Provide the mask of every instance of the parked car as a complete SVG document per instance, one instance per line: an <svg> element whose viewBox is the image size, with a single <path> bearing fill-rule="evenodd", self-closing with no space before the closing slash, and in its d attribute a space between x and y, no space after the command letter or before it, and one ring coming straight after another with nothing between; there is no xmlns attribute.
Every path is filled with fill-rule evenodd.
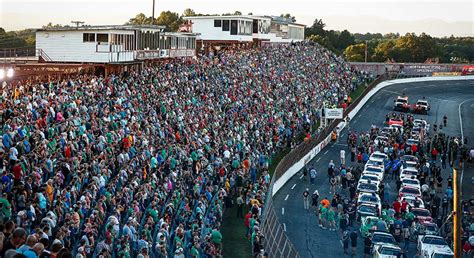
<svg viewBox="0 0 474 258"><path fill-rule="evenodd" d="M380 245L379 248L374 250L374 258L396 258L401 257L401 252L402 254L401 248L395 245L385 244L387 245Z"/></svg>
<svg viewBox="0 0 474 258"><path fill-rule="evenodd" d="M431 235L426 235L418 238L417 249L421 258L453 258L454 254L449 246L446 242L443 237Z"/></svg>
<svg viewBox="0 0 474 258"><path fill-rule="evenodd" d="M402 197L408 196L412 196L421 198L422 195L421 194L420 188L416 187L406 186L399 188L399 197L404 198Z"/></svg>
<svg viewBox="0 0 474 258"><path fill-rule="evenodd" d="M392 245L396 245L396 242L394 238L391 234L387 232L383 232L377 231L378 232L374 232L372 236L372 252L375 253L375 249L376 250L381 246Z"/></svg>

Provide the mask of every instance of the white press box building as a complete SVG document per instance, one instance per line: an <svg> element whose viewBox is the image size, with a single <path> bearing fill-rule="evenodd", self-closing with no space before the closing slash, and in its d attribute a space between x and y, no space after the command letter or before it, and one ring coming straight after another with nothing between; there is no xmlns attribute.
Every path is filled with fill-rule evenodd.
<svg viewBox="0 0 474 258"><path fill-rule="evenodd" d="M295 23L289 19L276 16L237 15L233 16L198 16L184 17L188 22L186 31L198 34L197 39L199 45L214 45L223 44L246 43L255 43L259 45L267 43L287 43L300 41L304 40L305 25Z"/></svg>
<svg viewBox="0 0 474 258"><path fill-rule="evenodd" d="M165 26L147 25L112 25L110 26L91 26L69 27L49 28L37 30L36 35L36 52L39 58L45 62L90 63L130 63L157 59L190 56L195 56L196 52L196 35L191 33L174 33L164 32Z"/></svg>

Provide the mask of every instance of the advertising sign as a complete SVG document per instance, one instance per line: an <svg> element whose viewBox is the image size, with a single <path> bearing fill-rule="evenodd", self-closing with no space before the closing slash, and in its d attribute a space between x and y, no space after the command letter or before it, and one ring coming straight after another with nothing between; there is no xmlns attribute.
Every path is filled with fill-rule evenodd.
<svg viewBox="0 0 474 258"><path fill-rule="evenodd" d="M343 110L342 108L328 109L326 107L325 112L325 117L328 119L342 119L343 117Z"/></svg>

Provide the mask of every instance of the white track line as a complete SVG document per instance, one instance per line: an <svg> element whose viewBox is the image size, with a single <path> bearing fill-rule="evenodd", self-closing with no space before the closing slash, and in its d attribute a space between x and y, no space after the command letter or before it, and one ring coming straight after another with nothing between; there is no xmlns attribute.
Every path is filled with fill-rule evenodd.
<svg viewBox="0 0 474 258"><path fill-rule="evenodd" d="M296 186L296 184L294 184L291 189L293 190Z"/></svg>
<svg viewBox="0 0 474 258"><path fill-rule="evenodd" d="M304 175L303 173L300 177L301 180L304 176Z"/></svg>
<svg viewBox="0 0 474 258"><path fill-rule="evenodd" d="M284 200L287 201L288 197L289 199L289 194L287 194Z"/></svg>
<svg viewBox="0 0 474 258"><path fill-rule="evenodd" d="M316 162L319 162L321 159L321 157L317 159Z"/></svg>
<svg viewBox="0 0 474 258"><path fill-rule="evenodd" d="M462 144L464 144L464 140L463 127L461 111L461 106L466 102L474 99L474 98L470 98L472 99L468 99L460 103L458 107L458 110L460 125L461 136L462 140ZM463 176L464 168L461 168L461 173L460 184L462 187L463 180ZM461 194L462 196L462 191Z"/></svg>
<svg viewBox="0 0 474 258"><path fill-rule="evenodd" d="M284 207L283 209L282 207L282 215L284 215L285 211Z"/></svg>
<svg viewBox="0 0 474 258"><path fill-rule="evenodd" d="M283 229L286 233L287 230L286 229L286 224L285 223L281 223L283 224Z"/></svg>
<svg viewBox="0 0 474 258"><path fill-rule="evenodd" d="M324 155L328 153L329 150L326 150L324 153Z"/></svg>

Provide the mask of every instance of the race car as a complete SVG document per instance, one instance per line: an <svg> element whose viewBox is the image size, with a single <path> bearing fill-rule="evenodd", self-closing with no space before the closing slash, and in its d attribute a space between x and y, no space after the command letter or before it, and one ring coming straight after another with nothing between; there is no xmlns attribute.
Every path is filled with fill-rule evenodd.
<svg viewBox="0 0 474 258"><path fill-rule="evenodd" d="M394 125L403 126L404 122L402 119L396 118L391 118L390 120L389 118L388 125L390 126Z"/></svg>
<svg viewBox="0 0 474 258"><path fill-rule="evenodd" d="M400 188L399 193L399 197L410 196L418 197L421 198L421 192L419 187L405 186L404 186Z"/></svg>
<svg viewBox="0 0 474 258"><path fill-rule="evenodd" d="M382 208L381 201L380 197L376 194L368 193L362 193L358 195L357 204L359 206L365 203L372 205L376 205L376 206L380 211Z"/></svg>
<svg viewBox="0 0 474 258"><path fill-rule="evenodd" d="M394 110L397 111L407 112L410 111L410 106L408 102L408 97L406 96L398 96L396 100L394 100L395 104L394 105Z"/></svg>
<svg viewBox="0 0 474 258"><path fill-rule="evenodd" d="M396 245L392 245L386 244L388 245L383 245L379 246L379 248L374 250L374 258L392 258L401 257L402 252L401 249L401 248Z"/></svg>
<svg viewBox="0 0 474 258"><path fill-rule="evenodd" d="M361 225L360 230L361 236L365 238L369 236L375 231L379 231L382 229L378 229L377 226L380 223L384 229L383 233L388 231L388 227L385 222L381 218L372 216L366 216L361 219Z"/></svg>
<svg viewBox="0 0 474 258"><path fill-rule="evenodd" d="M372 238L372 251L374 254L376 249L377 250L380 246L391 245L396 245L396 242L391 233L377 231L373 233Z"/></svg>
<svg viewBox="0 0 474 258"><path fill-rule="evenodd" d="M369 216L375 217L379 217L380 215L380 211L377 207L377 205L373 204L366 203L362 203L357 207L356 220L358 221L362 221L363 218Z"/></svg>
<svg viewBox="0 0 474 258"><path fill-rule="evenodd" d="M412 208L411 211L411 213L413 213L415 217L416 218L417 218L420 223L427 222L431 222L432 220L431 214L429 210L422 208Z"/></svg>
<svg viewBox="0 0 474 258"><path fill-rule="evenodd" d="M430 110L430 107L428 103L429 102L424 99L420 100L419 100L413 105L412 112L415 113L419 114L423 114L427 115L429 110Z"/></svg>
<svg viewBox="0 0 474 258"><path fill-rule="evenodd" d="M447 258L454 257L454 254L446 242L443 237L431 235L426 235L418 238L417 249L420 256L418 257L427 258L440 257Z"/></svg>

